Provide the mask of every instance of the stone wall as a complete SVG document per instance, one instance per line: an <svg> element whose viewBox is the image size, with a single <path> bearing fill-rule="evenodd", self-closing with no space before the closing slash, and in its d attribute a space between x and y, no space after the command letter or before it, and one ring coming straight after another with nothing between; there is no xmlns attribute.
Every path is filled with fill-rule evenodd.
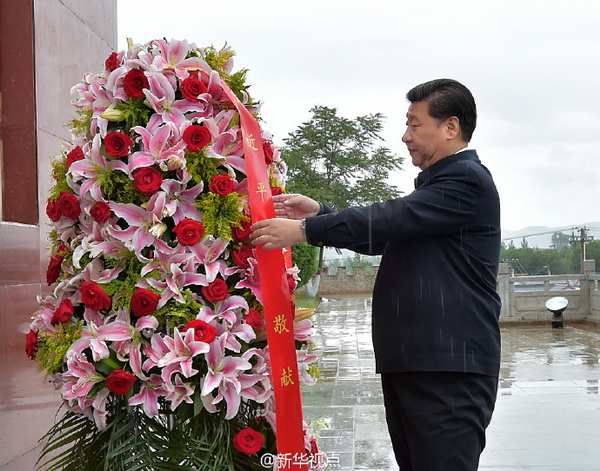
<svg viewBox="0 0 600 471"><path fill-rule="evenodd" d="M537 322L551 320L552 314L545 308L545 303L552 297L565 297L569 303L563 315L565 321L586 320L600 322L600 275L596 274L594 260L584 262L585 274L530 276L513 276L510 272L508 264L500 264L497 288L502 301L501 321ZM371 295L378 267L374 267L374 274L365 274L363 267L355 268L351 273L344 267L340 267L334 272L324 268L320 280L318 294L323 297L341 295ZM304 295L307 291L303 288L299 292Z"/></svg>
<svg viewBox="0 0 600 471"><path fill-rule="evenodd" d="M75 115L70 103L70 88L81 79L85 72L100 70L109 54L117 48L117 0L0 0L0 7L0 126L0 156L3 162L17 162L18 166L3 166L3 211L0 223L0 325L0 366L2 373L0 388L0 471L32 471L39 454L39 440L53 424L60 401L59 395L36 369L36 364L25 356L25 335L28 331L31 316L38 307L35 296L47 293L49 288L46 284L48 219L45 213L46 199L51 183L50 157L61 153L60 139L69 140L69 131L63 126ZM13 131L18 133L16 148L11 138ZM11 106L16 97L18 106Z"/></svg>
<svg viewBox="0 0 600 471"><path fill-rule="evenodd" d="M327 267L323 268L319 286L318 294L322 296L328 296L346 294L356 295L357 294L372 294L374 284L377 271L377 267L373 267L373 274L366 274L363 267L357 267L353 269L351 273L346 267L338 267L335 272ZM307 293L304 287L298 291L302 294Z"/></svg>

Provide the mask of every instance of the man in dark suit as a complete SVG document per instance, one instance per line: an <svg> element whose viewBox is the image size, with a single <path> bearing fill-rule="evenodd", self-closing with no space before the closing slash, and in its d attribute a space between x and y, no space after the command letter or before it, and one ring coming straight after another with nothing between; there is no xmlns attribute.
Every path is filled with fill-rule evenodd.
<svg viewBox="0 0 600 471"><path fill-rule="evenodd" d="M365 254L383 254L373 293L373 338L377 371L381 374L387 420L393 446L401 471L473 471L477 469L480 455L485 445L485 430L491 419L496 397L500 360L500 338L498 322L500 303L496 288L500 241L499 197L490 173L481 163L476 152L467 148L476 124L476 107L471 91L455 80L441 79L419 85L408 92L407 129L403 136L414 165L422 169L415 182L416 190L407 196L360 208L350 208L337 212L309 198L299 195L281 195L274 198L278 218L255 223L252 236L254 245L264 244L265 249L282 248L304 240L313 245L346 248Z"/></svg>

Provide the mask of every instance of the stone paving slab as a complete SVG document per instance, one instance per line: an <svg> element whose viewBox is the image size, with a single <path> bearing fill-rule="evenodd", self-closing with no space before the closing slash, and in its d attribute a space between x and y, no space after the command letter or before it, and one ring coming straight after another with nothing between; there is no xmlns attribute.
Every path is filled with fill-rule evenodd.
<svg viewBox="0 0 600 471"><path fill-rule="evenodd" d="M553 329L549 325L502 328L503 355L498 399L492 422L487 432L487 445L481 457L480 470L491 471L543 470L548 471L600 471L600 331L584 326L567 326L563 329ZM329 469L372 471L397 470L385 422L380 380L375 371L370 329L371 298L342 297L322 301L314 317L315 335L320 362L321 379L315 386L303 389L304 414L308 420L323 416L329 417L330 427L322 432L320 446L330 459Z"/></svg>

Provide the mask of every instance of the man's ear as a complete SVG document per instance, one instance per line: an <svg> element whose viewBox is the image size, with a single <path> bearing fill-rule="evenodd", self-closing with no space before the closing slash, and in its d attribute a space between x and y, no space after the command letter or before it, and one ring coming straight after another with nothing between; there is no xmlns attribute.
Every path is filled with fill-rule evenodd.
<svg viewBox="0 0 600 471"><path fill-rule="evenodd" d="M452 117L447 118L445 125L446 127L446 131L449 139L452 139L459 135L461 131L460 128L460 122L458 118L454 116L450 116Z"/></svg>

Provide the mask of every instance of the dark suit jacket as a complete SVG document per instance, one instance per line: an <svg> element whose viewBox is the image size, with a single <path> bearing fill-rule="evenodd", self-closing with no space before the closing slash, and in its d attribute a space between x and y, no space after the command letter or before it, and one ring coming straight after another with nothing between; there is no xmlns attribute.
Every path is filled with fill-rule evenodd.
<svg viewBox="0 0 600 471"><path fill-rule="evenodd" d="M498 322L500 302L496 287L500 242L500 210L498 193L489 171L481 164L475 151L467 150L440 160L418 175L416 191L407 196L361 208L351 208L338 212L326 209L327 213L306 219L306 232L309 243L351 249L361 253L383 255L373 294L373 339L378 373L388 373L410 371L458 371L498 376L500 360L500 338Z"/></svg>

